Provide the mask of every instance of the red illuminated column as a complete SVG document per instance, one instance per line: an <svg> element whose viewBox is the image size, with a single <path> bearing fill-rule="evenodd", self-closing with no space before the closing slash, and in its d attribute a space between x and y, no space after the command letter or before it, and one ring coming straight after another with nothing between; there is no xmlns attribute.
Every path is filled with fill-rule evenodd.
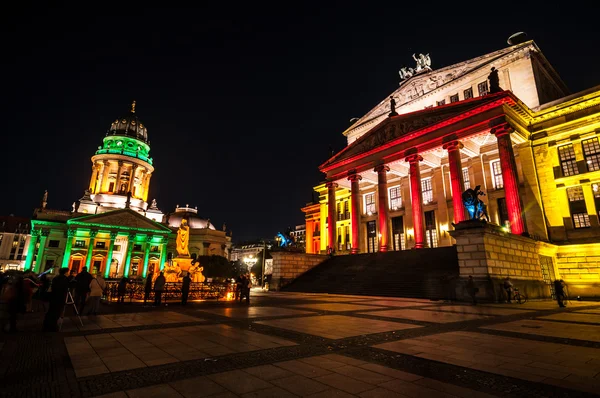
<svg viewBox="0 0 600 398"><path fill-rule="evenodd" d="M359 182L363 177L357 174L353 174L348 177L349 182L351 180L351 219L352 237L351 235L352 243L351 254L358 254L360 250L359 243L360 208Z"/></svg>
<svg viewBox="0 0 600 398"><path fill-rule="evenodd" d="M419 162L424 159L420 156L415 154L408 157L406 159L410 166L409 171L410 176L411 198L413 217L414 236L415 242L415 248L419 249L424 247L424 224L423 215L422 194L420 172Z"/></svg>
<svg viewBox="0 0 600 398"><path fill-rule="evenodd" d="M443 146L444 149L448 150L448 155L452 192L452 196L454 216L454 224L464 220L465 220L465 209L462 200L462 194L464 191L464 184L461 161L460 150L464 145L458 141L452 141Z"/></svg>
<svg viewBox="0 0 600 398"><path fill-rule="evenodd" d="M336 212L336 202L335 193L338 186L335 182L327 182L328 194L328 246L332 251L335 250L336 244Z"/></svg>
<svg viewBox="0 0 600 398"><path fill-rule="evenodd" d="M519 194L516 164L510 134L512 130L508 124L492 128L492 133L496 136L497 140L499 154L505 193L505 197L510 223L511 232L514 234L524 234L525 228L522 213L522 208Z"/></svg>
<svg viewBox="0 0 600 398"><path fill-rule="evenodd" d="M378 202L379 224L380 239L379 246L379 251L384 252L388 251L388 242L389 238L388 227L388 209L387 176L387 172L391 169L385 165L381 165L374 168L378 175Z"/></svg>

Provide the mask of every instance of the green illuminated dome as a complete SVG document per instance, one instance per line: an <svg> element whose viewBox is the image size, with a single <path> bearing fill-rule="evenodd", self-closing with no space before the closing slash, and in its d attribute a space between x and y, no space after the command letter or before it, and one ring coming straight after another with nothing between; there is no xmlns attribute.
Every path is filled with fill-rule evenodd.
<svg viewBox="0 0 600 398"><path fill-rule="evenodd" d="M133 100L131 111L127 116L117 119L112 123L110 128L107 133L107 136L122 136L134 138L142 141L145 143L149 143L146 127L141 123L135 113L135 108L136 102Z"/></svg>

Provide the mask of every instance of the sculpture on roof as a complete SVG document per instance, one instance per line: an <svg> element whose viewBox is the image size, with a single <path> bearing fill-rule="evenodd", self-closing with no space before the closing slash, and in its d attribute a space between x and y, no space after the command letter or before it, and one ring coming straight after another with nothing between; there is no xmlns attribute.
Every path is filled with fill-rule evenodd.
<svg viewBox="0 0 600 398"><path fill-rule="evenodd" d="M416 62L417 63L415 71L415 73L418 73L426 71L431 71L431 60L429 54L424 55L420 53L418 57L418 59L413 53L413 58Z"/></svg>
<svg viewBox="0 0 600 398"><path fill-rule="evenodd" d="M402 67L399 72L400 77L403 81L404 80L408 79L413 76L414 72L414 69L409 67Z"/></svg>
<svg viewBox="0 0 600 398"><path fill-rule="evenodd" d="M491 70L490 74L488 75L489 87L489 92L490 94L497 93L502 91L502 89L499 84L499 80L498 71L495 67L492 67Z"/></svg>
<svg viewBox="0 0 600 398"><path fill-rule="evenodd" d="M396 111L396 102L392 95L391 97L390 95L390 111L389 116L395 116L399 114Z"/></svg>
<svg viewBox="0 0 600 398"><path fill-rule="evenodd" d="M42 202L42 208L46 209L48 197L48 192L46 189L43 195Z"/></svg>

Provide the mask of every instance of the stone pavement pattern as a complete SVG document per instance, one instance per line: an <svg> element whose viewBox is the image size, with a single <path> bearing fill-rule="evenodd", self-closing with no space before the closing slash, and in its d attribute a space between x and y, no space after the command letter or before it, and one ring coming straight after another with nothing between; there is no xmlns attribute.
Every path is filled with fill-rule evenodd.
<svg viewBox="0 0 600 398"><path fill-rule="evenodd" d="M600 302L573 302L564 310L551 301L476 306L415 299L292 293L254 292L250 306L232 302L202 302L149 309L136 304L102 305L103 315L82 318L83 327L75 317L66 318L61 333L40 333L42 314L28 314L18 325L23 331L15 335L2 335L0 342L0 378L3 382L2 396L61 397L377 397L488 397L496 396L567 397L596 396L600 391Z"/></svg>

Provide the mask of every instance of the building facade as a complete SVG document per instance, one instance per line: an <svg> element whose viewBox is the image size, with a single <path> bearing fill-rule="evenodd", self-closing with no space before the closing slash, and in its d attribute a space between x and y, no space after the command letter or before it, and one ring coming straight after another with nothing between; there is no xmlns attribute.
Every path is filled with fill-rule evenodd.
<svg viewBox="0 0 600 398"><path fill-rule="evenodd" d="M600 86L569 96L566 87L534 42L529 41L435 71L417 64L418 73L409 74L397 90L347 130L348 146L319 166L327 181L315 187L320 201L305 205L307 253L361 253L454 245L455 241L451 235L455 225L469 218L461 199L464 190L478 187L485 195L480 197L486 205L489 222L501 226L507 234L522 235L536 243L538 259L536 264L556 278L562 277L572 287L571 294L579 291L600 293L600 269L596 252L600 249L600 226L598 219L600 200L600 146L597 135L600 130ZM459 265L478 278L494 274L493 258L480 268L480 260L459 254ZM536 278L541 272L529 267L497 270L517 278ZM509 248L501 257L511 256Z"/></svg>
<svg viewBox="0 0 600 398"><path fill-rule="evenodd" d="M23 269L24 264L29 250L29 243L31 236L30 232L31 228L30 220L27 218L11 216L0 216L0 271L5 271L13 269Z"/></svg>
<svg viewBox="0 0 600 398"><path fill-rule="evenodd" d="M52 269L55 274L61 266L79 272L85 265L91 273L99 273L108 278L128 277L132 278L145 277L151 270L156 276L175 251L176 232L183 218L187 219L191 229L189 246L194 256L215 254L229 258L232 237L224 231L217 231L208 220L202 220L197 215L197 209L178 208L166 218L154 200L147 204L150 180L154 170L149 153L150 149L147 129L135 115L135 100L130 113L112 123L103 142L92 158L92 169L90 183L82 198L73 203L71 212L47 208L48 192L44 194L41 207L35 210L31 222L31 237L28 241L24 233L19 235L18 241L25 239L24 249L18 249L18 256L23 259L22 269L29 270L39 273Z"/></svg>

